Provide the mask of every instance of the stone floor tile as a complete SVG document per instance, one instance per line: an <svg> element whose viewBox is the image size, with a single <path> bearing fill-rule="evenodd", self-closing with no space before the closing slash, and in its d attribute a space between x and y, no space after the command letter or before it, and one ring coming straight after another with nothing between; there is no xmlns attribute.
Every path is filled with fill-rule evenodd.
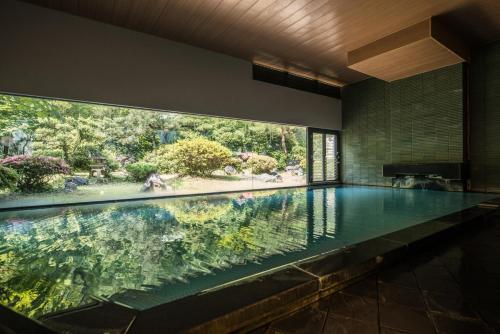
<svg viewBox="0 0 500 334"><path fill-rule="evenodd" d="M425 305L423 297L421 294L420 290L401 287L397 285L391 284L379 284L379 303L391 303L414 308L425 309Z"/></svg>
<svg viewBox="0 0 500 334"><path fill-rule="evenodd" d="M405 331L401 331L389 328L383 327L381 327L379 333L382 334L406 334L409 333Z"/></svg>
<svg viewBox="0 0 500 334"><path fill-rule="evenodd" d="M442 263L438 253L437 252L431 251L426 251L415 254L409 260L409 262L413 268L425 267L434 266L442 266Z"/></svg>
<svg viewBox="0 0 500 334"><path fill-rule="evenodd" d="M474 306L474 308L488 324L496 329L499 334L500 332L500 307L499 305L500 301L497 301L493 303L480 303Z"/></svg>
<svg viewBox="0 0 500 334"><path fill-rule="evenodd" d="M430 310L433 312L443 313L445 315L471 318L472 319L478 319L478 315L466 302L461 294L443 293L429 292L425 292L424 297Z"/></svg>
<svg viewBox="0 0 500 334"><path fill-rule="evenodd" d="M327 318L324 329L322 333L325 334L379 334L378 325L375 323L368 323L349 318L344 317L336 315L329 315Z"/></svg>
<svg viewBox="0 0 500 334"><path fill-rule="evenodd" d="M450 273L443 264L441 265L435 265L428 263L423 263L419 265L414 267L413 270L417 278L417 280L421 278L434 277L438 277L444 279L453 279Z"/></svg>
<svg viewBox="0 0 500 334"><path fill-rule="evenodd" d="M347 287L343 289L343 293L348 294L366 297L373 298L377 298L377 280L376 276L371 276L359 282Z"/></svg>
<svg viewBox="0 0 500 334"><path fill-rule="evenodd" d="M316 310L312 308L308 308L306 309L294 314L287 318L282 319L274 322L270 325L268 332L273 333L282 333L305 334L320 334L323 328L326 317L326 313L321 311Z"/></svg>
<svg viewBox="0 0 500 334"><path fill-rule="evenodd" d="M381 304L379 305L380 319L380 324L382 327L386 327L417 334L435 334L436 332L432 323L426 312L422 310L407 307L393 304Z"/></svg>
<svg viewBox="0 0 500 334"><path fill-rule="evenodd" d="M461 290L455 280L444 280L437 278L427 278L425 279L419 280L419 284L422 290L438 292L443 293L455 293Z"/></svg>
<svg viewBox="0 0 500 334"><path fill-rule="evenodd" d="M415 276L408 266L398 266L394 268L389 268L383 271L378 275L378 279L379 283L386 283L395 284L404 287L417 289L418 287Z"/></svg>
<svg viewBox="0 0 500 334"><path fill-rule="evenodd" d="M451 318L444 316L434 316L435 322L437 327L440 334L494 334L494 331L490 328L482 321L469 321L459 320Z"/></svg>
<svg viewBox="0 0 500 334"><path fill-rule="evenodd" d="M333 314L355 319L360 321L377 323L378 319L378 309L377 300L372 298L341 293L337 293L332 296L330 303L329 314Z"/></svg>

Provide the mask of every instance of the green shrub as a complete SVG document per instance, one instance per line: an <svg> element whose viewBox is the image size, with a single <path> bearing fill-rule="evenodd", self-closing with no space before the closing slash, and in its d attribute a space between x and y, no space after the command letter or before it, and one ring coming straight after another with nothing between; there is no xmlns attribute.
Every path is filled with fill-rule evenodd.
<svg viewBox="0 0 500 334"><path fill-rule="evenodd" d="M291 151L291 155L292 159L297 160L295 161L300 161L306 158L306 149L304 146L296 145L295 147L294 145Z"/></svg>
<svg viewBox="0 0 500 334"><path fill-rule="evenodd" d="M287 155L284 152L280 151L274 151L276 152L272 152L271 156L275 159L276 159L277 163L276 168L280 170L284 170L287 165L288 159Z"/></svg>
<svg viewBox="0 0 500 334"><path fill-rule="evenodd" d="M200 176L209 176L216 170L221 169L225 166L228 165L231 159L231 151L217 142L202 138L195 138L193 139L189 139L181 140L174 144L172 157L175 165L175 171L181 175Z"/></svg>
<svg viewBox="0 0 500 334"><path fill-rule="evenodd" d="M155 164L157 167L159 172L162 173L167 174L175 172L175 163L173 153L174 145L164 144L159 147L156 151L146 154L143 161L148 163Z"/></svg>
<svg viewBox="0 0 500 334"><path fill-rule="evenodd" d="M234 167L237 172L242 172L243 168L243 163L241 159L237 157L234 157L230 158L227 164L229 166L230 166Z"/></svg>
<svg viewBox="0 0 500 334"><path fill-rule="evenodd" d="M0 166L0 190L9 189L14 189L16 186L19 179L19 176L15 170L11 168L5 167L1 165Z"/></svg>
<svg viewBox="0 0 500 334"><path fill-rule="evenodd" d="M72 153L69 162L72 168L82 171L88 171L91 169L91 165L95 163L95 159L92 157L95 156L104 159L104 164L106 167L107 172L116 171L120 166L113 152L107 150L103 150L98 152L93 152L86 150L82 149Z"/></svg>
<svg viewBox="0 0 500 334"><path fill-rule="evenodd" d="M101 150L101 155L105 160L105 164L109 172L114 171L116 171L120 166L120 164L116 158L116 156L114 152L107 150L103 150L102 152Z"/></svg>
<svg viewBox="0 0 500 334"><path fill-rule="evenodd" d="M302 158L302 160L301 158L299 164L303 171L306 171L307 167L307 160L306 158Z"/></svg>
<svg viewBox="0 0 500 334"><path fill-rule="evenodd" d="M138 162L136 163L128 164L126 167L127 173L128 171L129 176L133 181L140 182L144 182L151 174L156 173L158 169L156 165L149 163L142 162Z"/></svg>
<svg viewBox="0 0 500 334"><path fill-rule="evenodd" d="M43 156L33 156L19 155L6 158L0 161L0 165L14 169L19 176L18 183L18 188L22 191L33 191L35 192L45 190L49 188L49 183L53 176L60 174L70 174L70 169L64 160L58 158Z"/></svg>
<svg viewBox="0 0 500 334"><path fill-rule="evenodd" d="M253 173L256 174L269 173L273 171L273 169L277 168L278 164L277 160L275 158L263 155L254 155L249 158L249 159L247 163L251 168Z"/></svg>

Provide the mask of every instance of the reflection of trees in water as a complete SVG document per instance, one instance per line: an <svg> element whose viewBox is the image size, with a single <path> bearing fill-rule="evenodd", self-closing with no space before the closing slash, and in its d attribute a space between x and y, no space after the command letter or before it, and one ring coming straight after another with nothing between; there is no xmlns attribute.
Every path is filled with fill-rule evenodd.
<svg viewBox="0 0 500 334"><path fill-rule="evenodd" d="M305 245L305 195L303 191L292 192L288 191L269 196L250 198L243 202L225 199L205 200L178 199L164 202L160 205L112 206L99 209L84 207L64 211L57 215L48 215L32 221L8 221L0 226L0 302L28 315L34 317L50 312L80 305L88 301L90 295L109 296L125 289L144 289L167 282L184 281L216 269L255 260L274 254L298 249Z"/></svg>

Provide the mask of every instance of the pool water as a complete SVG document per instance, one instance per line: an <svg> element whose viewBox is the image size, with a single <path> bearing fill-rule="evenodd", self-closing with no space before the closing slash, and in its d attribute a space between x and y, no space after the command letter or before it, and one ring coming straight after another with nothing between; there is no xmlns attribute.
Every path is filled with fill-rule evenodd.
<svg viewBox="0 0 500 334"><path fill-rule="evenodd" d="M106 299L138 309L144 309L190 295L267 270L381 235L470 207L495 195L367 187L320 188L312 190L301 188L139 201L4 212L0 213L0 302L30 317L36 318L45 314L87 304L94 299Z"/></svg>

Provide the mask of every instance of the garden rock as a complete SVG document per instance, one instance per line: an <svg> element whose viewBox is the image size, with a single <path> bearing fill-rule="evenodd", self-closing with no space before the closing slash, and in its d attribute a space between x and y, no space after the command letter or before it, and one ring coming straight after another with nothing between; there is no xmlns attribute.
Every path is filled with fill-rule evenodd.
<svg viewBox="0 0 500 334"><path fill-rule="evenodd" d="M78 186L79 185L73 182L69 181L66 180L64 186L64 190L68 192L72 192L77 190Z"/></svg>
<svg viewBox="0 0 500 334"><path fill-rule="evenodd" d="M292 175L298 176L302 176L304 175L304 171L303 170L300 166L301 165L288 165L290 166L286 166L285 169L286 172L291 172Z"/></svg>
<svg viewBox="0 0 500 334"><path fill-rule="evenodd" d="M224 171L226 175L235 175L237 172L236 168L232 166L226 166L225 168L224 166Z"/></svg>
<svg viewBox="0 0 500 334"><path fill-rule="evenodd" d="M159 190L166 190L167 188L166 184L165 183L162 179L159 174L155 173L151 174L143 185L142 189L140 190L143 192L153 192Z"/></svg>
<svg viewBox="0 0 500 334"><path fill-rule="evenodd" d="M285 167L285 171L289 172L291 171L295 171L301 169L300 165L290 165Z"/></svg>
<svg viewBox="0 0 500 334"><path fill-rule="evenodd" d="M87 178L76 176L72 176L74 177L67 178L65 181L65 183L68 182L76 184L78 186L84 185L88 185L89 184L89 180Z"/></svg>
<svg viewBox="0 0 500 334"><path fill-rule="evenodd" d="M276 183L284 181L280 175L273 175L265 173L262 174L258 175L257 174L256 178L261 181L266 182L274 182Z"/></svg>

